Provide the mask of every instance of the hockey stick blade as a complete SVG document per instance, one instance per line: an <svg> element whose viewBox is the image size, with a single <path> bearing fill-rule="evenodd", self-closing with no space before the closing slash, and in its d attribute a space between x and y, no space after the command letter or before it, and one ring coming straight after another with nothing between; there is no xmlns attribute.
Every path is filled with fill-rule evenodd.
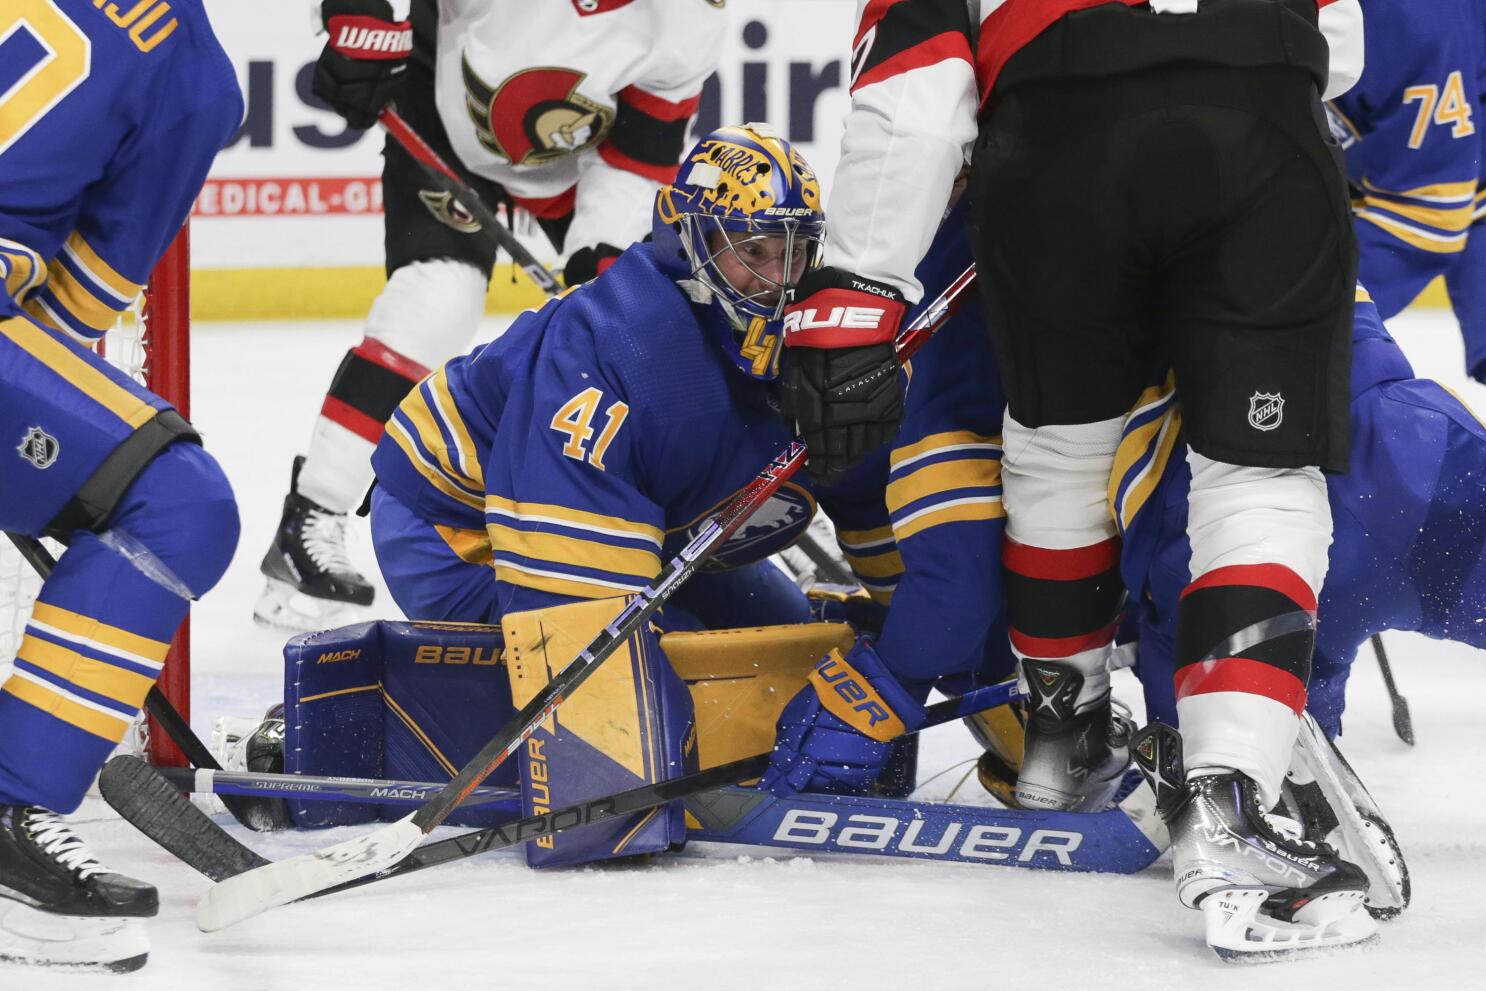
<svg viewBox="0 0 1486 991"><path fill-rule="evenodd" d="M131 754L113 757L104 767L99 775L99 788L104 800L127 821L172 854L216 882L268 864L267 860L233 839L146 762Z"/></svg>
<svg viewBox="0 0 1486 991"><path fill-rule="evenodd" d="M1402 696L1396 684L1389 659L1380 634L1373 634L1370 640L1389 696L1392 709L1392 722L1397 736L1409 746L1415 746L1415 738L1409 706L1406 698Z"/></svg>

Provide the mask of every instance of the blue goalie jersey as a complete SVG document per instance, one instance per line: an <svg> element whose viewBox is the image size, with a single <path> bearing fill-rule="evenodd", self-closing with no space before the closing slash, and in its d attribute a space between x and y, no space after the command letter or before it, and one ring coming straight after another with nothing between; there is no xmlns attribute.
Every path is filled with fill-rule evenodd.
<svg viewBox="0 0 1486 991"><path fill-rule="evenodd" d="M233 67L214 36L199 0L153 0L117 3L100 0L6 0L0 7L0 280L0 315L15 315L21 307L37 321L86 343L97 340L135 299L155 263L183 223L213 159L241 122L244 107Z"/></svg>

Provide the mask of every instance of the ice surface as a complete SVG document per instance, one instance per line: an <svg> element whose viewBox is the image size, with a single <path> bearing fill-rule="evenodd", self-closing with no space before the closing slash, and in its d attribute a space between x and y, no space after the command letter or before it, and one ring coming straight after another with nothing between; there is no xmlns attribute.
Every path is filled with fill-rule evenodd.
<svg viewBox="0 0 1486 991"><path fill-rule="evenodd" d="M224 932L204 936L193 927L194 904L207 883L91 802L79 812L80 829L109 863L160 885L163 911L151 926L154 951L145 970L124 978L69 977L0 968L0 991L151 988L160 991L387 991L417 988L875 989L1156 988L1251 991L1260 986L1336 991L1478 988L1486 958L1486 799L1473 775L1486 764L1481 715L1486 655L1404 633L1387 635L1399 684L1411 703L1419 744L1411 750L1393 736L1382 682L1365 647L1354 679L1342 746L1398 829L1413 872L1414 904L1370 951L1255 969L1224 966L1201 945L1201 917L1176 903L1166 858L1137 876L1060 875L1004 868L827 856L796 858L736 847L692 845L684 854L641 866L535 874L513 853L499 853L271 913ZM257 566L278 517L292 455L301 450L339 356L360 338L358 324L201 325L194 336L194 419L237 488L244 536L229 575L194 611L194 724L204 736L217 714L256 715L279 696L281 637L253 625L250 615L260 582ZM1464 381L1455 322L1443 313L1419 312L1392 324L1422 374L1434 374L1486 411L1486 388ZM963 729L950 726L925 735L920 778L954 766L923 789L925 797L945 797L965 775L974 746ZM239 838L276 859L348 837L352 831L257 836L232 826ZM353 557L375 573L363 522L356 522ZM1134 684L1121 674L1115 690L1135 702ZM973 779L954 798L975 801ZM384 590L378 599L386 616L396 613Z"/></svg>

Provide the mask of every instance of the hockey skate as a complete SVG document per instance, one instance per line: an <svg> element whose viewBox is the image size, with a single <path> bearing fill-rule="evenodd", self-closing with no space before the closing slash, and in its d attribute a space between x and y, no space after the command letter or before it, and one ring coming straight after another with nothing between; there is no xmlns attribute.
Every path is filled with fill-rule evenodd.
<svg viewBox="0 0 1486 991"><path fill-rule="evenodd" d="M1153 723L1135 737L1134 758L1157 796L1157 806L1170 831L1177 895L1184 905L1204 912L1207 944L1226 962L1269 962L1316 950L1359 946L1377 941L1377 923L1363 908L1369 881L1361 869L1341 858L1332 848L1283 833L1261 808L1256 783L1240 772L1214 773L1185 778L1179 733L1168 725Z"/></svg>
<svg viewBox="0 0 1486 991"><path fill-rule="evenodd" d="M84 844L56 814L34 806L0 805L0 962L121 973L140 969L147 960L149 946L143 920L158 913L158 896L155 887L110 871L91 856Z"/></svg>
<svg viewBox="0 0 1486 991"><path fill-rule="evenodd" d="M284 773L284 705L276 702L267 711L261 721L238 717L224 716L217 719L212 731L211 752L225 770L280 774ZM248 829L261 832L289 829L294 825L284 799L237 795L229 812Z"/></svg>
<svg viewBox="0 0 1486 991"><path fill-rule="evenodd" d="M1134 727L1122 705L1117 709L1105 682L1102 692L1091 691L1084 677L1072 665L1056 661L1023 659L1022 668L1028 695L1024 750L1014 795L1016 804L1021 808L1081 812L1100 812L1112 802L1129 762L1129 740Z"/></svg>
<svg viewBox="0 0 1486 991"><path fill-rule="evenodd" d="M305 458L296 456L291 475L291 490L285 499L283 513L276 535L260 567L268 582L254 609L255 619L264 624L302 632L333 628L356 620L356 607L372 605L375 593L373 586L355 570L346 552L346 514L332 512L298 493L298 480Z"/></svg>
<svg viewBox="0 0 1486 991"><path fill-rule="evenodd" d="M1376 919L1391 919L1407 908L1411 895L1409 872L1394 831L1363 784L1332 740L1328 739L1312 717L1304 713L1291 768L1282 789L1283 801L1303 828L1305 836L1333 847L1347 860L1361 867L1368 876L1367 910Z"/></svg>

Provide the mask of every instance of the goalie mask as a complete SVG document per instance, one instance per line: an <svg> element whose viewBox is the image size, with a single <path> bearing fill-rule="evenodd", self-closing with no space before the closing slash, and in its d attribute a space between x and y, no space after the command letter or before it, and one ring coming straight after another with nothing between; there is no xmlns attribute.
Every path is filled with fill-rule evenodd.
<svg viewBox="0 0 1486 991"><path fill-rule="evenodd" d="M783 315L790 290L808 268L818 265L825 226L817 177L797 151L765 124L724 127L707 134L683 159L674 182L658 190L653 220L654 257L696 300L710 302L726 318L713 324L724 350L741 369L759 379L777 376Z"/></svg>

